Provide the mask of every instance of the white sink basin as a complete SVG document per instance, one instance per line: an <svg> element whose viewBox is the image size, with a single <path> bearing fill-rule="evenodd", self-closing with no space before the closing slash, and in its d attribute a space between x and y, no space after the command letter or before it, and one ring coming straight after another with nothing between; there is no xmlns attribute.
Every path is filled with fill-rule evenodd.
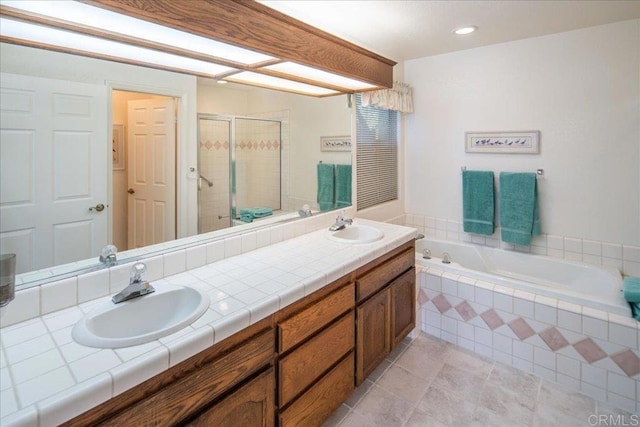
<svg viewBox="0 0 640 427"><path fill-rule="evenodd" d="M76 323L72 331L72 337L78 343L86 346L104 348L115 348L142 344L176 332L199 318L209 308L209 298L205 293L193 288L168 285L159 285L153 293L116 304L109 300L94 309Z"/></svg>
<svg viewBox="0 0 640 427"><path fill-rule="evenodd" d="M384 237L384 233L380 230L374 227L365 225L352 225L335 232L329 231L328 238L335 241L343 243L359 244L362 243L369 243L377 241Z"/></svg>

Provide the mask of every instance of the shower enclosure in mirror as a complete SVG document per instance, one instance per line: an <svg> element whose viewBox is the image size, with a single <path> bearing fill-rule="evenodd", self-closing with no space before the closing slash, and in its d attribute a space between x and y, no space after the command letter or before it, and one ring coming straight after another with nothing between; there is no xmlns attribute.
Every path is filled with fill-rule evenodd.
<svg viewBox="0 0 640 427"><path fill-rule="evenodd" d="M281 179L282 125L280 121L248 117L210 115L198 114L198 171L199 175L198 192L198 233L204 233L252 222L281 213L282 203Z"/></svg>

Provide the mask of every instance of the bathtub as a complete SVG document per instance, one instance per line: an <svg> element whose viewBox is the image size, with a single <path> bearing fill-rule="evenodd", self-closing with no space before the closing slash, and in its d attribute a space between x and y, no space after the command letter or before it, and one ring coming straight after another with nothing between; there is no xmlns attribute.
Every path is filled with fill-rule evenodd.
<svg viewBox="0 0 640 427"><path fill-rule="evenodd" d="M423 267L440 270L458 275L540 295L624 316L630 316L630 309L622 295L622 278L620 272L614 268L603 266L596 266L549 257L463 243L427 238L416 241L416 264ZM442 263L442 256L445 252L450 255L451 264ZM423 259L424 248L431 250L431 259Z"/></svg>

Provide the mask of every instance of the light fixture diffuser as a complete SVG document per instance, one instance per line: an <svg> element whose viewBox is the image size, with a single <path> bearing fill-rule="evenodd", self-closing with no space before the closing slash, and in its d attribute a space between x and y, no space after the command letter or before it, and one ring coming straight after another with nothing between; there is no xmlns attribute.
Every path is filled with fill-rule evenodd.
<svg viewBox="0 0 640 427"><path fill-rule="evenodd" d="M183 50L220 58L245 65L255 64L275 59L274 57L182 31L156 24L140 19L117 13L108 10L69 0L43 1L37 0L29 1L3 0L2 5L26 12L33 13L57 20L93 28L112 33L123 35L164 45L179 48Z"/></svg>
<svg viewBox="0 0 640 427"><path fill-rule="evenodd" d="M121 58L137 64L159 65L166 69L189 71L201 75L214 76L234 71L234 68L213 63L144 48L127 44L48 27L0 17L0 34L4 37L14 38L42 44L65 48L91 55L98 54L114 58Z"/></svg>
<svg viewBox="0 0 640 427"><path fill-rule="evenodd" d="M320 81L328 84L351 89L352 90L369 90L377 87L371 84L342 76L292 62L285 62L263 67L263 69L271 70L294 76L316 81Z"/></svg>
<svg viewBox="0 0 640 427"><path fill-rule="evenodd" d="M237 83L242 83L280 90L284 90L308 95L319 96L325 96L338 94L339 92L334 90L290 80L257 73L253 72L245 71L224 78L226 80Z"/></svg>

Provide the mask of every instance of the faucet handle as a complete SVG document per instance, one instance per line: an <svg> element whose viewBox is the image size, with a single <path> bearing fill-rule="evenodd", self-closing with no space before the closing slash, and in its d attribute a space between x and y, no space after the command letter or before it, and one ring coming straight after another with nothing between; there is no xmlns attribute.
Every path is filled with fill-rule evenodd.
<svg viewBox="0 0 640 427"><path fill-rule="evenodd" d="M130 271L130 283L133 283L142 281L142 276L146 271L146 265L140 262L133 265Z"/></svg>
<svg viewBox="0 0 640 427"><path fill-rule="evenodd" d="M116 260L117 248L115 245L110 244L103 247L100 254L99 261L109 266L116 264L117 258Z"/></svg>

